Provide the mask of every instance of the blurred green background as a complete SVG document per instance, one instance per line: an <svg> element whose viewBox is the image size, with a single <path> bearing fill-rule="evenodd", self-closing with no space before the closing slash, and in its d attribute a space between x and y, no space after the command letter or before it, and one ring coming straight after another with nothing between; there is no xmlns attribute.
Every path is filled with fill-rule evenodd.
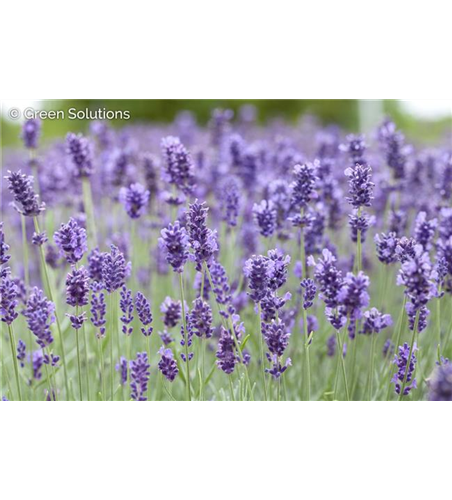
<svg viewBox="0 0 452 500"><path fill-rule="evenodd" d="M131 120L114 122L112 126L120 126L134 122L170 122L182 110L192 111L200 124L207 123L213 108L232 108L236 113L243 104L251 104L256 107L259 122L264 123L270 119L280 117L293 122L304 114L313 114L324 124L336 123L348 131L365 131L376 125L385 115L390 115L395 122L411 138L426 142L450 140L451 128L451 115L446 113L438 117L427 117L411 113L401 101L395 100L366 101L350 100L231 100L226 99L208 100L67 100L19 101L40 109L55 110L67 110L72 107L79 109L91 109L106 108L110 110L130 110ZM66 120L44 120L43 125L43 134L46 140L63 135L70 131L86 131L88 127L88 120ZM7 117L8 109L15 105L15 101L4 101L1 122L3 147L19 145L19 136L22 120L12 121Z"/></svg>

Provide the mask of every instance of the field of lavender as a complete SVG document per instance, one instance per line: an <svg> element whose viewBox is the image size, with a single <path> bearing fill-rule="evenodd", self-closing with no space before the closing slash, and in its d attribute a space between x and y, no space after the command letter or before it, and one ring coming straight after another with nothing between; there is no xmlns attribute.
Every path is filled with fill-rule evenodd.
<svg viewBox="0 0 452 500"><path fill-rule="evenodd" d="M230 110L214 110L207 126L199 126L191 113L180 113L172 124L131 125L118 129L105 122L93 122L85 135L70 133L56 142L45 140L39 120L29 120L22 125L23 149L4 151L2 181L1 271L2 362L0 392L4 400L101 401L191 400L195 401L370 400L452 400L452 251L452 152L449 145L412 144L389 118L368 135L348 134L334 126L322 127L311 117L292 125L279 120L259 126L251 107L244 106L236 117Z"/></svg>

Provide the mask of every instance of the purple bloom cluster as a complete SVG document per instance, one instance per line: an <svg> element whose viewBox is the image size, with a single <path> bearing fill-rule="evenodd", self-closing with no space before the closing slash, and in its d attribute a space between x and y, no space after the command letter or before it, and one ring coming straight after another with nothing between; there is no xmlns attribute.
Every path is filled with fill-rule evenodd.
<svg viewBox="0 0 452 500"><path fill-rule="evenodd" d="M162 319L163 322L166 327L169 328L175 327L178 324L182 317L182 305L180 301L173 301L170 297L166 297L160 308L161 311L164 315Z"/></svg>
<svg viewBox="0 0 452 500"><path fill-rule="evenodd" d="M22 128L21 137L24 143L24 146L28 149L37 149L41 130L41 120L32 118L25 121Z"/></svg>
<svg viewBox="0 0 452 500"><path fill-rule="evenodd" d="M116 290L122 287L125 283L127 271L126 261L125 260L124 255L113 243L110 247L110 253L105 253L102 259L102 280L108 293L112 293Z"/></svg>
<svg viewBox="0 0 452 500"><path fill-rule="evenodd" d="M92 175L94 169L93 162L93 155L91 143L87 138L80 134L69 133L66 137L66 150L72 162L73 169L75 177L88 177Z"/></svg>
<svg viewBox="0 0 452 500"><path fill-rule="evenodd" d="M212 327L212 311L208 303L201 298L197 298L193 303L193 306L188 316L188 328L192 333L201 338L211 338L213 330Z"/></svg>
<svg viewBox="0 0 452 500"><path fill-rule="evenodd" d="M66 280L66 303L74 307L78 306L81 307L87 305L89 300L89 278L88 273L85 267L81 266L78 270L74 266L71 273L68 273Z"/></svg>
<svg viewBox="0 0 452 500"><path fill-rule="evenodd" d="M443 363L436 368L430 381L429 382L429 393L428 397L430 401L452 401L452 363L448 362Z"/></svg>
<svg viewBox="0 0 452 500"><path fill-rule="evenodd" d="M33 177L22 174L20 170L16 172L8 171L8 175L4 177L8 182L8 188L14 198L14 206L17 211L25 216L29 216L33 217L38 216L41 212L45 210L45 205L43 202L39 202L39 195L35 193L33 186Z"/></svg>
<svg viewBox="0 0 452 500"><path fill-rule="evenodd" d="M263 323L263 329L262 333L270 353L266 355L268 359L272 364L272 368L265 370L275 378L279 378L292 363L289 357L284 364L281 363L281 359L287 347L291 333L287 331L285 324L280 320L272 320L271 323Z"/></svg>
<svg viewBox="0 0 452 500"><path fill-rule="evenodd" d="M165 160L165 168L164 172L166 181L174 185L186 194L190 194L193 190L195 181L194 174L194 168L192 159L190 154L177 137L168 136L161 141L162 153Z"/></svg>
<svg viewBox="0 0 452 500"><path fill-rule="evenodd" d="M146 297L140 292L137 292L135 299L135 305L138 316L140 321L142 325L141 330L142 334L147 337L151 335L153 331L152 323L153 317L150 304Z"/></svg>
<svg viewBox="0 0 452 500"><path fill-rule="evenodd" d="M130 378L131 398L136 401L146 401L148 396L146 396L148 385L150 364L149 366L148 357L146 352L138 352L135 360L130 361Z"/></svg>
<svg viewBox="0 0 452 500"><path fill-rule="evenodd" d="M179 221L175 221L175 223L169 225L161 231L161 238L159 238L159 246L165 251L168 264L170 264L175 272L181 273L189 255L188 250L188 241L189 241L187 233L184 227L181 227Z"/></svg>
<svg viewBox="0 0 452 500"><path fill-rule="evenodd" d="M259 229L261 235L268 238L268 237L272 236L276 229L277 221L277 213L276 208L273 202L266 200L262 200L260 204L254 204L253 211L253 215L256 223Z"/></svg>
<svg viewBox="0 0 452 500"><path fill-rule="evenodd" d="M187 230L191 247L193 248L196 264L196 269L201 272L203 263L204 262L209 266L218 248L216 232L211 230L207 227L207 218L208 208L204 202L200 204L197 200L192 204L190 204L187 216Z"/></svg>
<svg viewBox="0 0 452 500"><path fill-rule="evenodd" d="M363 313L364 319L362 330L361 329L360 333L371 335L370 334L378 333L392 324L392 317L388 314L382 314L376 307L371 309Z"/></svg>
<svg viewBox="0 0 452 500"><path fill-rule="evenodd" d="M131 290L128 289L123 285L120 292L120 308L123 315L119 318L123 324L122 329L123 334L128 336L132 334L133 330L133 326L130 326L134 318L133 314L134 310L134 304Z"/></svg>
<svg viewBox="0 0 452 500"><path fill-rule="evenodd" d="M82 259L83 255L87 252L87 237L85 228L81 227L75 219L71 217L67 224L61 224L59 231L56 231L54 235L54 240L60 252L60 255L65 258L68 263L75 264Z"/></svg>
<svg viewBox="0 0 452 500"><path fill-rule="evenodd" d="M403 386L403 396L407 396L411 390L417 387L416 379L413 377L415 369L415 365L417 361L415 353L418 349L415 343L411 353L411 358L408 363L408 359L410 356L410 346L405 342L404 345L399 347L399 354L394 357L394 362L397 366L397 371L394 375L392 381L395 385L395 392L399 395L402 391Z"/></svg>
<svg viewBox="0 0 452 500"><path fill-rule="evenodd" d="M134 183L136 184L131 184L129 188L122 187L119 193L119 199L124 206L126 211L130 218L137 219L143 215L145 211L149 201L150 192L144 188L140 183Z"/></svg>
<svg viewBox="0 0 452 500"><path fill-rule="evenodd" d="M98 330L96 333L98 339L105 337L106 327L105 329L106 321L106 310L105 295L103 292L103 287L97 282L93 282L91 286L92 293L91 294L90 307L90 311L91 315L90 319L92 323Z"/></svg>
<svg viewBox="0 0 452 500"><path fill-rule="evenodd" d="M28 299L24 313L23 313L27 321L28 327L35 336L36 340L40 347L44 348L50 345L54 341L50 328L51 324L55 321L55 305L45 297L43 291L36 287L34 287Z"/></svg>
<svg viewBox="0 0 452 500"><path fill-rule="evenodd" d="M159 351L161 358L158 364L159 369L165 378L171 382L173 382L179 372L177 364L174 358L174 355L171 349L167 348L161 347Z"/></svg>

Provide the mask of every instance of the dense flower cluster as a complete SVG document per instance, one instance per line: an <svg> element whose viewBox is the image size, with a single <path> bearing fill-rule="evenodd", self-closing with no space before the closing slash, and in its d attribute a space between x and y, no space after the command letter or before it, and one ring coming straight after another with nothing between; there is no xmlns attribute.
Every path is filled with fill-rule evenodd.
<svg viewBox="0 0 452 500"><path fill-rule="evenodd" d="M147 352L138 352L135 360L130 361L130 378L131 398L136 401L146 401L147 397L146 395L148 386L149 374L149 370L150 366L148 360Z"/></svg>
<svg viewBox="0 0 452 500"><path fill-rule="evenodd" d="M77 177L88 177L92 175L94 169L93 162L93 154L91 144L89 140L81 134L69 133L66 138L66 145L67 151L72 163L74 175Z"/></svg>
<svg viewBox="0 0 452 500"><path fill-rule="evenodd" d="M61 224L60 229L54 233L54 240L60 252L61 257L64 257L68 263L75 264L81 260L83 256L87 251L87 237L85 228L81 227L75 218L71 217L67 224Z"/></svg>
<svg viewBox="0 0 452 500"><path fill-rule="evenodd" d="M136 184L131 184L129 188L122 187L119 193L119 199L124 206L126 211L130 218L137 219L144 214L149 201L150 192L144 188L140 183L134 183Z"/></svg>
<svg viewBox="0 0 452 500"><path fill-rule="evenodd" d="M17 211L25 216L38 216L45 208L45 204L39 201L39 195L35 193L33 186L33 177L22 174L20 170L16 172L8 171L8 175L4 177L8 182L8 188L14 198L14 206Z"/></svg>

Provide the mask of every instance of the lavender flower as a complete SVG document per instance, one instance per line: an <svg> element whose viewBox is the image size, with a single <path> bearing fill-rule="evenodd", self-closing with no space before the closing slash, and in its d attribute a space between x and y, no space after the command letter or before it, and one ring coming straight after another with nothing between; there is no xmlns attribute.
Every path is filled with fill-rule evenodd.
<svg viewBox="0 0 452 500"><path fill-rule="evenodd" d="M217 366L224 372L229 375L234 372L235 366L239 361L238 356L235 351L235 342L229 330L221 326L220 329L220 337L216 354L217 360Z"/></svg>
<svg viewBox="0 0 452 500"><path fill-rule="evenodd" d="M278 378L282 375L291 363L290 358L287 358L286 362L283 366L281 363L281 358L287 348L289 339L291 334L287 332L284 323L280 320L274 320L270 323L263 323L263 329L262 333L270 354L267 354L267 358L272 364L272 369L266 369L266 372L270 373L273 377Z"/></svg>
<svg viewBox="0 0 452 500"><path fill-rule="evenodd" d="M102 280L102 265L104 254L100 252L98 246L88 253L88 274L91 279L100 283Z"/></svg>
<svg viewBox="0 0 452 500"><path fill-rule="evenodd" d="M45 204L39 201L39 196L34 192L33 183L33 177L22 174L20 170L17 172L8 171L8 175L4 177L8 182L8 188L14 198L14 207L17 211L25 216L29 216L33 217L38 216L41 212L45 210Z"/></svg>
<svg viewBox="0 0 452 500"><path fill-rule="evenodd" d="M406 227L407 221L407 215L405 211L401 210L397 210L391 209L389 216L389 233L394 232L398 237L402 235Z"/></svg>
<svg viewBox="0 0 452 500"><path fill-rule="evenodd" d="M139 319L142 324L141 331L143 335L147 337L151 335L153 331L152 323L153 319L150 303L146 298L141 292L137 292L135 299L135 305Z"/></svg>
<svg viewBox="0 0 452 500"><path fill-rule="evenodd" d="M274 319L278 316L280 311L284 306L291 298L291 293L287 292L284 296L280 297L274 292L269 289L266 294L262 299L260 303L261 305L262 313L261 317L263 321L268 322Z"/></svg>
<svg viewBox="0 0 452 500"><path fill-rule="evenodd" d="M178 367L173 354L172 350L168 348L161 347L158 353L162 356L158 364L159 369L165 378L171 382L173 382L179 372Z"/></svg>
<svg viewBox="0 0 452 500"><path fill-rule="evenodd" d="M48 241L48 240L47 236L45 232L37 233L35 231L32 237L32 244L36 246L41 246Z"/></svg>
<svg viewBox="0 0 452 500"><path fill-rule="evenodd" d="M382 330L393 324L392 323L392 317L388 314L383 314L375 308L369 310L364 312L364 321L362 329L360 332L361 333L370 335L375 333L378 334Z"/></svg>
<svg viewBox="0 0 452 500"><path fill-rule="evenodd" d="M25 121L22 128L21 137L24 143L24 146L28 149L36 149L38 146L38 141L40 136L41 128L41 121L38 119L34 119L32 118Z"/></svg>
<svg viewBox="0 0 452 500"><path fill-rule="evenodd" d="M33 378L36 380L40 380L42 377L42 367L44 363L44 357L41 349L33 352L32 356L32 360Z"/></svg>
<svg viewBox="0 0 452 500"><path fill-rule="evenodd" d="M86 230L78 224L72 216L67 224L61 224L60 230L55 232L54 237L55 242L60 251L60 255L65 258L68 263L75 264L82 259L85 252L87 252L87 239Z"/></svg>
<svg viewBox="0 0 452 500"><path fill-rule="evenodd" d="M330 357L334 357L336 350L336 336L337 335L333 334L327 339L327 356Z"/></svg>
<svg viewBox="0 0 452 500"><path fill-rule="evenodd" d="M270 280L273 275L273 270L274 266L270 265L270 261L263 256L258 256L254 255L251 259L247 260L243 270L245 275L249 281L249 287L251 291L249 294L252 300L257 303L261 301L266 295Z"/></svg>
<svg viewBox="0 0 452 500"><path fill-rule="evenodd" d="M13 280L6 274L0 281L0 309L1 321L9 325L18 317L18 312L17 314L16 308L18 304L17 296L18 292L17 287Z"/></svg>
<svg viewBox="0 0 452 500"><path fill-rule="evenodd" d="M9 246L5 241L4 233L3 228L3 222L0 222L0 266L1 266L7 263L10 259L10 255L6 254L9 250Z"/></svg>
<svg viewBox="0 0 452 500"><path fill-rule="evenodd" d="M403 179L405 176L405 165L407 160L406 156L408 152L408 148L404 144L404 137L396 128L395 124L387 118L380 127L378 131L379 139L386 154L386 161L389 167L393 170L395 179Z"/></svg>
<svg viewBox="0 0 452 500"><path fill-rule="evenodd" d="M364 156L366 150L366 146L363 135L359 135L349 134L346 138L346 143L339 146L340 150L348 153L352 160L353 164L359 163L364 164L365 163Z"/></svg>
<svg viewBox="0 0 452 500"><path fill-rule="evenodd" d="M363 212L361 215L358 215L358 211L353 211L355 212L349 215L349 224L351 228L351 235L352 241L356 243L358 240L358 231L361 238L361 242L364 243L366 238L366 234L369 227L375 223L375 216L369 216Z"/></svg>
<svg viewBox="0 0 452 500"><path fill-rule="evenodd" d="M429 382L429 390L428 399L431 401L452 401L452 363L448 362L442 364L436 368L430 381Z"/></svg>
<svg viewBox="0 0 452 500"><path fill-rule="evenodd" d="M23 314L27 320L28 327L35 336L38 344L42 349L50 345L54 340L49 326L55 321L54 310L55 312L55 305L46 298L42 290L34 287L28 299L25 310Z"/></svg>
<svg viewBox="0 0 452 500"><path fill-rule="evenodd" d="M127 336L131 335L133 331L133 327L129 326L132 322L134 318L133 314L134 308L132 294L131 290L128 290L124 285L120 292L120 308L123 314L120 319L123 324L122 328L122 332Z"/></svg>
<svg viewBox="0 0 452 500"><path fill-rule="evenodd" d="M427 220L427 216L426 212L420 211L416 218L414 234L415 232L415 239L418 244L422 245L425 252L431 249L431 243L435 233L438 223L437 219Z"/></svg>
<svg viewBox="0 0 452 500"><path fill-rule="evenodd" d="M223 219L227 222L228 226L233 227L237 226L237 221L239 210L239 200L240 200L238 183L235 178L231 177L223 184L221 192L221 199L223 215Z"/></svg>
<svg viewBox="0 0 452 500"><path fill-rule="evenodd" d="M260 204L254 204L253 209L253 213L254 219L256 223L259 228L260 234L265 237L269 237L272 236L276 229L277 215L276 207L272 201L262 200Z"/></svg>
<svg viewBox="0 0 452 500"><path fill-rule="evenodd" d="M105 295L102 291L102 286L98 282L94 282L91 286L92 291L90 303L90 311L91 315L90 319L92 323L95 327L99 329L96 333L96 337L99 339L105 337L106 327L105 329L106 321L106 310Z"/></svg>
<svg viewBox="0 0 452 500"><path fill-rule="evenodd" d="M376 246L377 256L380 262L387 264L393 263L397 260L396 247L398 242L396 233L391 232L387 234L383 233L375 235L374 239Z"/></svg>
<svg viewBox="0 0 452 500"><path fill-rule="evenodd" d="M352 273L347 273L337 297L339 303L344 312L344 315L348 316L350 320L349 329L349 334L352 339L355 334L355 322L362 317L362 309L368 306L370 298L367 290L371 281L369 279L361 270L356 276Z"/></svg>
<svg viewBox="0 0 452 500"><path fill-rule="evenodd" d="M408 360L410 353L410 346L405 342L404 345L399 347L399 354L394 357L394 364L396 364L398 369L393 378L392 381L395 385L395 391L398 395L401 393L404 381L406 382L403 392L403 397L409 394L411 390L417 387L416 380L413 376L415 368L416 360L415 352L418 350L415 343L413 347L409 363ZM406 379L404 378L406 373Z"/></svg>
<svg viewBox="0 0 452 500"><path fill-rule="evenodd" d="M174 339L173 339L165 328L163 332L158 332L161 339L164 345L167 346L173 342L174 342Z"/></svg>
<svg viewBox="0 0 452 500"><path fill-rule="evenodd" d="M301 281L300 285L304 289L303 296L303 308L306 310L312 307L314 299L316 294L317 288L313 280L308 278Z"/></svg>
<svg viewBox="0 0 452 500"><path fill-rule="evenodd" d="M93 164L93 156L91 142L81 134L68 133L66 137L66 150L72 162L74 173L76 177L88 177L92 175L94 169Z"/></svg>
<svg viewBox="0 0 452 500"><path fill-rule="evenodd" d="M395 252L397 260L403 263L410 259L415 257L416 251L415 252L416 241L412 238L403 237L398 240L396 245Z"/></svg>
<svg viewBox="0 0 452 500"><path fill-rule="evenodd" d="M130 376L131 398L136 401L147 401L147 395L146 397L149 377L149 370L150 366L148 362L148 357L146 352L138 352L135 360L130 361Z"/></svg>
<svg viewBox="0 0 452 500"><path fill-rule="evenodd" d="M66 303L74 307L78 306L81 307L88 304L89 286L89 277L85 268L82 266L78 269L72 267L72 273L68 273L66 280Z"/></svg>
<svg viewBox="0 0 452 500"><path fill-rule="evenodd" d="M110 253L105 253L102 260L102 280L105 285L105 288L109 294L122 287L125 283L127 269L125 259L123 254L116 246L112 244Z"/></svg>
<svg viewBox="0 0 452 500"><path fill-rule="evenodd" d="M372 181L371 183L372 169L368 166L357 163L352 167L347 168L344 173L349 179L349 189L350 197L345 198L353 207L358 208L365 206L367 207L371 206L371 201L373 198L373 188L375 185Z"/></svg>
<svg viewBox="0 0 452 500"><path fill-rule="evenodd" d="M66 314L66 316L70 319L71 325L75 330L80 330L78 329L82 328L83 324L86 320L86 314L84 311L83 313L78 315L70 314Z"/></svg>
<svg viewBox="0 0 452 500"><path fill-rule="evenodd" d="M144 153L142 157L142 163L144 172L145 182L146 187L152 197L157 194L159 188L158 183L157 158L153 155L148 153Z"/></svg>
<svg viewBox="0 0 452 500"><path fill-rule="evenodd" d="M16 357L19 362L20 362L20 366L23 368L25 366L26 350L26 344L20 339L19 339L16 350Z"/></svg>
<svg viewBox="0 0 452 500"><path fill-rule="evenodd" d="M308 259L308 264L315 267L314 276L320 287L320 292L319 296L325 303L327 307L334 308L338 306L338 295L343 283L342 272L335 266L336 259L328 249L323 249L322 254L323 258L319 258L317 264L311 255Z"/></svg>
<svg viewBox="0 0 452 500"><path fill-rule="evenodd" d="M126 211L130 218L137 219L143 215L148 204L149 200L150 192L144 188L140 183L134 183L136 184L131 184L129 188L122 187L119 193L119 198L120 202L124 205Z"/></svg>
<svg viewBox="0 0 452 500"><path fill-rule="evenodd" d="M294 167L293 174L295 179L291 186L292 195L291 200L292 208L298 210L306 208L306 207L313 195L315 186L317 179L314 165L310 163L300 165L300 163Z"/></svg>
<svg viewBox="0 0 452 500"><path fill-rule="evenodd" d="M159 247L165 251L167 261L173 268L175 272L181 273L188 258L188 237L185 228L181 227L179 221L175 221L174 224L169 223L168 227L161 231L161 238L159 238Z"/></svg>
<svg viewBox="0 0 452 500"><path fill-rule="evenodd" d="M391 340L391 339L388 338L385 342L382 349L382 353L384 358L387 358L393 355L394 351L394 345Z"/></svg>
<svg viewBox="0 0 452 500"><path fill-rule="evenodd" d="M125 357L121 356L119 363L115 366L116 370L120 373L120 384L122 385L127 385L129 366L128 368L129 363Z"/></svg>
<svg viewBox="0 0 452 500"><path fill-rule="evenodd" d="M213 330L212 327L212 311L208 303L204 302L202 298L198 298L193 302L193 306L188 316L188 329L197 336L201 338L211 338Z"/></svg>
<svg viewBox="0 0 452 500"><path fill-rule="evenodd" d="M173 301L170 297L166 297L160 308L161 312L164 313L162 320L164 324L167 328L171 328L176 326L181 319L182 315L182 305L180 301Z"/></svg>
<svg viewBox="0 0 452 500"><path fill-rule="evenodd" d="M218 248L216 232L211 230L207 227L207 218L208 208L204 202L200 204L196 199L195 203L189 205L189 209L187 215L187 230L189 237L190 244L194 251L197 271L201 271L203 262L205 262L209 266Z"/></svg>
<svg viewBox="0 0 452 500"><path fill-rule="evenodd" d="M165 165L164 176L166 181L178 187L184 194L191 194L193 190L195 180L193 170L193 162L189 153L177 137L168 136L161 141L162 153L165 160Z"/></svg>
<svg viewBox="0 0 452 500"><path fill-rule="evenodd" d="M269 289L276 290L280 288L286 283L287 279L288 267L292 258L288 255L284 255L282 251L278 249L273 249L268 251L267 255L268 257L268 265L270 274L269 285Z"/></svg>

